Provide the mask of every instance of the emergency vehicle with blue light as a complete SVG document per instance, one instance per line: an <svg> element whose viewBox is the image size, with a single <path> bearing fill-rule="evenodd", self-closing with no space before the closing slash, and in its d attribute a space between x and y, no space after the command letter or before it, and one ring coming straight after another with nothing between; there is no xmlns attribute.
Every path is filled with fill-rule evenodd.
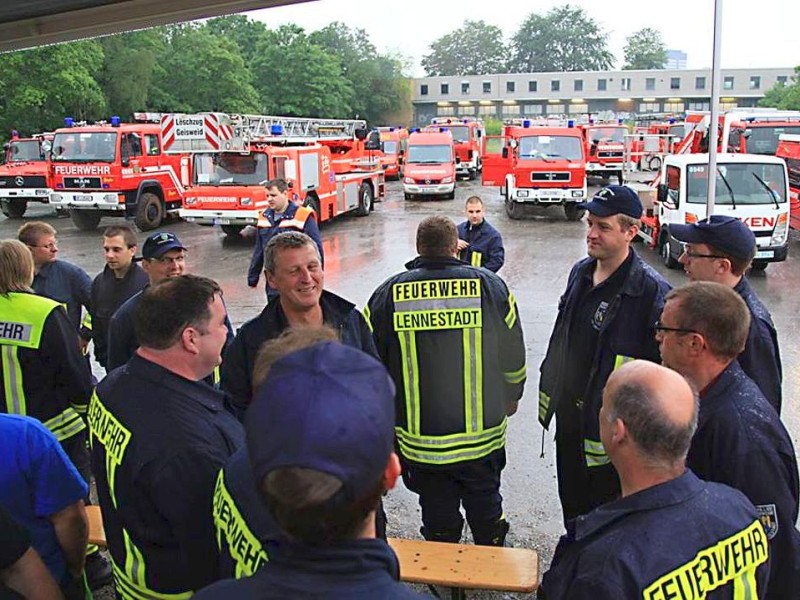
<svg viewBox="0 0 800 600"><path fill-rule="evenodd" d="M441 196L447 199L455 198L456 162L455 148L452 135L446 126L435 130L429 128L424 131L412 131L408 138L407 151L404 167L403 182L404 198L408 200L415 196Z"/></svg>
<svg viewBox="0 0 800 600"><path fill-rule="evenodd" d="M625 137L628 133L628 128L620 121L612 123L590 121L586 124L577 126L583 135L584 149L586 156L586 176L599 176L606 182L610 176L615 176L618 180L619 185L623 185L623 178L625 147Z"/></svg>
<svg viewBox="0 0 800 600"><path fill-rule="evenodd" d="M473 117L434 117L431 121L431 130L437 130L437 128L446 127L453 137L456 160L456 176L467 176L470 180L474 180L482 169L482 157L483 139L486 135L483 123Z"/></svg>
<svg viewBox="0 0 800 600"><path fill-rule="evenodd" d="M10 141L5 144L5 162L0 167L0 210L7 218L21 218L26 211L29 202L48 203L51 191L48 163L53 134L49 133L38 134L27 138L21 138L15 130Z"/></svg>

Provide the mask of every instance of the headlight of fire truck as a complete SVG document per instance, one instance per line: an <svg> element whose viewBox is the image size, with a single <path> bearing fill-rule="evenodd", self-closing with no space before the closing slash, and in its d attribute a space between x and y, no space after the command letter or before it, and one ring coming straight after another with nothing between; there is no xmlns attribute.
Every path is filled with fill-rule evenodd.
<svg viewBox="0 0 800 600"><path fill-rule="evenodd" d="M574 197L581 197L583 196L583 192L580 190L572 190L571 194L573 198Z"/></svg>
<svg viewBox="0 0 800 600"><path fill-rule="evenodd" d="M192 205L196 204L197 200L197 198L195 197L186 197L185 200L185 204L188 205Z"/></svg>
<svg viewBox="0 0 800 600"><path fill-rule="evenodd" d="M59 203L63 202L63 195L55 193L51 195L51 200L55 203Z"/></svg>
<svg viewBox="0 0 800 600"><path fill-rule="evenodd" d="M788 234L788 220L784 214L780 216L779 221L774 230L770 240L770 246L781 246L786 242Z"/></svg>
<svg viewBox="0 0 800 600"><path fill-rule="evenodd" d="M529 195L529 190L517 190L517 197L528 197Z"/></svg>
<svg viewBox="0 0 800 600"><path fill-rule="evenodd" d="M414 184L414 179L410 177L406 177L403 179L403 183L410 184Z"/></svg>
<svg viewBox="0 0 800 600"><path fill-rule="evenodd" d="M448 177L443 178L442 181L443 184L451 183L453 180L453 178L448 176Z"/></svg>
<svg viewBox="0 0 800 600"><path fill-rule="evenodd" d="M244 197L240 198L240 205L243 206L251 206L253 203L251 198L247 197Z"/></svg>

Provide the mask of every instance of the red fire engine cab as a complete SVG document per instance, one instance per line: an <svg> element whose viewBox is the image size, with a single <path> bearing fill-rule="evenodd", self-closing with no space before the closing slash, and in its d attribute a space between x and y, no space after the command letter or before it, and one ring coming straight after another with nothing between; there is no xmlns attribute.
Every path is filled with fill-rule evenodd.
<svg viewBox="0 0 800 600"><path fill-rule="evenodd" d="M55 131L50 168L54 190L49 200L56 208L67 208L73 221L79 229L93 230L104 216L122 216L132 219L142 231L158 228L167 213L176 213L181 207L183 195L190 180L190 160L187 154L167 154L162 151L161 129L158 124L150 121L160 119L160 114L136 113L137 123L122 123L118 117L112 117L110 122L90 125L76 125L71 118L65 119L66 127Z"/></svg>
<svg viewBox="0 0 800 600"><path fill-rule="evenodd" d="M788 173L790 204L790 227L796 230L800 230L800 135L796 134L782 134L779 138L779 143L775 154L786 162Z"/></svg>
<svg viewBox="0 0 800 600"><path fill-rule="evenodd" d="M611 176L617 176L619 185L623 185L623 170L625 150L625 137L628 133L628 128L620 122L610 123L595 122L591 121L587 124L583 124L578 127L583 136L586 158L586 170L587 176L598 176L606 180Z"/></svg>
<svg viewBox="0 0 800 600"><path fill-rule="evenodd" d="M452 135L456 158L456 176L466 176L473 181L482 170L482 155L483 139L486 135L484 126L482 122L472 117L436 117L431 120L431 125L435 131L445 126Z"/></svg>
<svg viewBox="0 0 800 600"><path fill-rule="evenodd" d="M22 139L16 134L5 146L5 162L0 168L0 210L7 218L21 218L26 211L29 202L48 203L51 190L49 178L48 163L51 144L53 137L53 133L45 133Z"/></svg>
<svg viewBox="0 0 800 600"><path fill-rule="evenodd" d="M567 220L579 220L585 212L576 205L587 198L586 161L582 134L571 120L566 126L534 125L529 119L515 120L506 123L503 136L487 136L483 162L482 184L488 186L500 186L500 192L504 199L506 212L511 219L521 219L524 205L553 206L563 206Z"/></svg>
<svg viewBox="0 0 800 600"><path fill-rule="evenodd" d="M289 183L291 198L295 202L313 209L320 224L348 212L365 217L372 211L375 199L385 194L384 176L379 164L362 170L350 163L350 171L338 173L334 170L330 145L322 145L323 140L329 143L354 139L363 121L248 115L230 115L222 113L201 113L197 114L170 114L163 117L161 126L165 152L190 153L193 157L193 180L180 213L185 220L206 226L219 225L227 235L237 235L248 225L256 225L260 215L268 207L265 183L273 178L283 178Z"/></svg>

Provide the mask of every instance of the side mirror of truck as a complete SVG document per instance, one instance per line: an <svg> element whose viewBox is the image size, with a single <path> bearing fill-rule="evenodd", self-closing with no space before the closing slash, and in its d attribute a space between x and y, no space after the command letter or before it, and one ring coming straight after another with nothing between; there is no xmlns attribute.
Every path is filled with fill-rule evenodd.
<svg viewBox="0 0 800 600"><path fill-rule="evenodd" d="M657 201L661 203L666 202L668 197L666 184L660 183L657 189Z"/></svg>
<svg viewBox="0 0 800 600"><path fill-rule="evenodd" d="M502 149L502 153L501 154L504 159L508 158L509 152L509 148L506 146L505 145Z"/></svg>

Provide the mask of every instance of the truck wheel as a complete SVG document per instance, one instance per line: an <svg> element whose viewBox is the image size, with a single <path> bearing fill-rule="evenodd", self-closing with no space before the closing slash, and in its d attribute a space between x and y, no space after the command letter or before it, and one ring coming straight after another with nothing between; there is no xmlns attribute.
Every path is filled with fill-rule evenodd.
<svg viewBox="0 0 800 600"><path fill-rule="evenodd" d="M226 235L232 237L239 236L241 232L245 227L241 225L228 225L221 225L221 229Z"/></svg>
<svg viewBox="0 0 800 600"><path fill-rule="evenodd" d="M72 220L78 229L85 231L90 231L95 230L102 217L99 211L93 210L86 210L70 209L69 213Z"/></svg>
<svg viewBox="0 0 800 600"><path fill-rule="evenodd" d="M314 213L315 218L317 222L318 227L321 227L322 225L319 201L312 195L308 195L304 203L304 206L311 209Z"/></svg>
<svg viewBox="0 0 800 600"><path fill-rule="evenodd" d="M679 268L680 264L671 254L669 238L669 233L662 235L661 239L660 250L663 264L669 269L675 269Z"/></svg>
<svg viewBox="0 0 800 600"><path fill-rule="evenodd" d="M412 194L408 193L409 192L404 192L404 198L405 200L409 200L412 199Z"/></svg>
<svg viewBox="0 0 800 600"><path fill-rule="evenodd" d="M449 193L444 196L444 199L451 200L453 200L455 197L455 190Z"/></svg>
<svg viewBox="0 0 800 600"><path fill-rule="evenodd" d="M372 188L368 183L365 182L361 184L359 191L359 204L355 212L356 215L361 217L368 216L373 207L374 195Z"/></svg>
<svg viewBox="0 0 800 600"><path fill-rule="evenodd" d="M508 216L510 218L513 220L518 220L522 218L523 208L521 204L513 201L506 200L505 205L505 209Z"/></svg>
<svg viewBox="0 0 800 600"><path fill-rule="evenodd" d="M137 227L142 231L148 231L157 228L161 223L164 218L164 206L159 197L155 193L147 192L141 195L138 201L134 221Z"/></svg>
<svg viewBox="0 0 800 600"><path fill-rule="evenodd" d="M27 208L27 201L24 200L20 201L13 201L9 199L2 199L0 202L0 210L8 219L17 219L22 218Z"/></svg>
<svg viewBox="0 0 800 600"><path fill-rule="evenodd" d="M769 264L767 261L763 261L759 260L757 261L753 261L751 265L751 270L753 271L762 272L766 269Z"/></svg>
<svg viewBox="0 0 800 600"><path fill-rule="evenodd" d="M576 203L568 203L564 205L564 210L567 221L579 221L583 216L585 212L585 209L578 207Z"/></svg>
<svg viewBox="0 0 800 600"><path fill-rule="evenodd" d="M468 179L471 181L476 179L477 174L477 170L475 169L469 169L468 175Z"/></svg>

